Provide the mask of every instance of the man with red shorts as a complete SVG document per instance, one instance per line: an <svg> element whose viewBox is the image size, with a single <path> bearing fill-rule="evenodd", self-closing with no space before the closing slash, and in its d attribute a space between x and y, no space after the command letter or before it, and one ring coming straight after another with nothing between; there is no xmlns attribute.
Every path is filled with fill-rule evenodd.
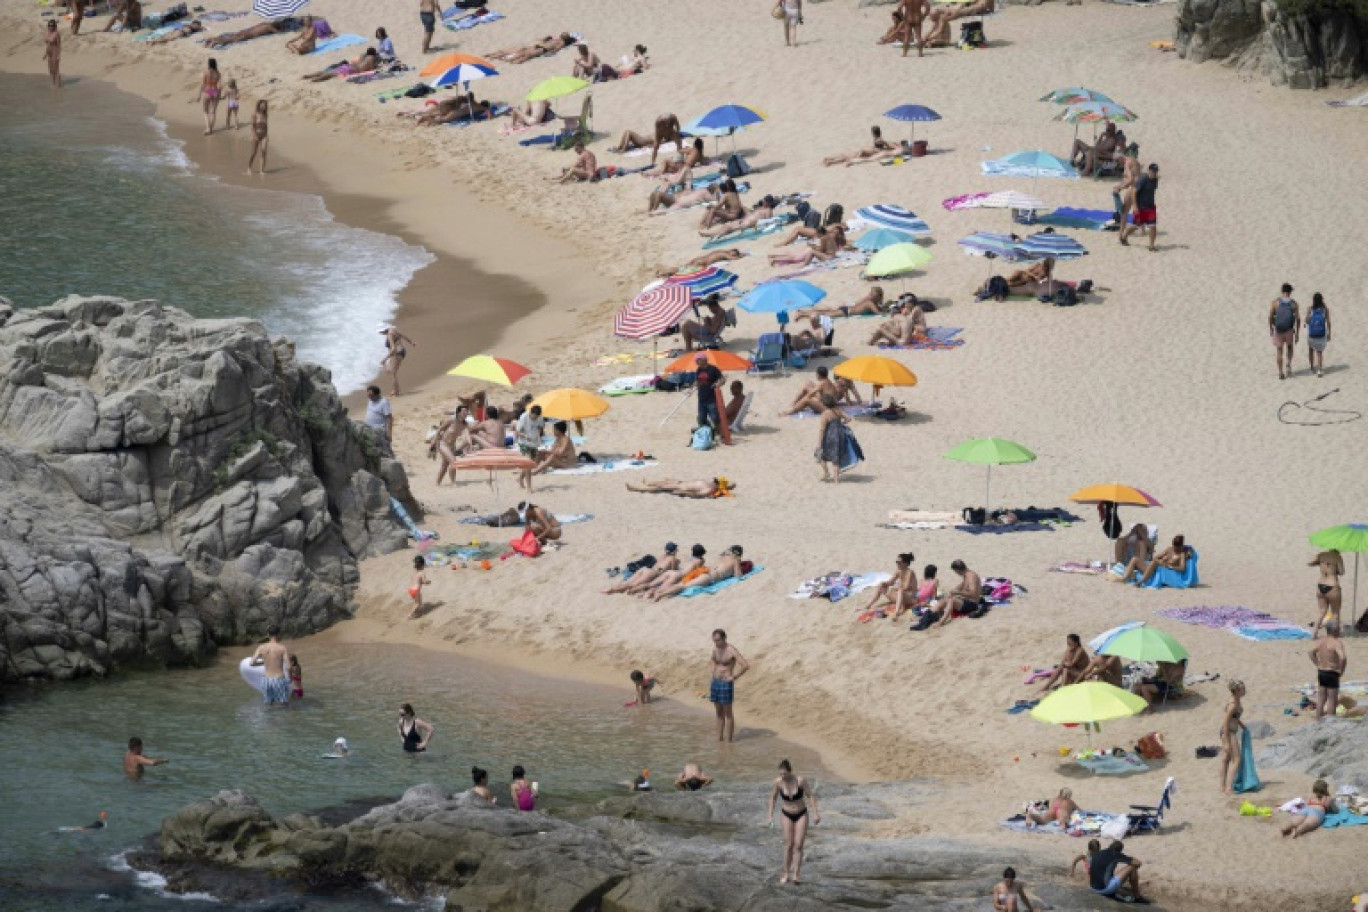
<svg viewBox="0 0 1368 912"><path fill-rule="evenodd" d="M1129 246L1127 239L1131 233L1137 229L1148 229L1149 249L1152 253L1156 250L1155 243L1157 232L1157 212L1155 196L1159 181L1159 169L1157 164L1151 163L1148 167L1147 172L1139 177L1136 181L1134 190L1135 208L1133 223L1122 225L1119 240L1122 245Z"/></svg>

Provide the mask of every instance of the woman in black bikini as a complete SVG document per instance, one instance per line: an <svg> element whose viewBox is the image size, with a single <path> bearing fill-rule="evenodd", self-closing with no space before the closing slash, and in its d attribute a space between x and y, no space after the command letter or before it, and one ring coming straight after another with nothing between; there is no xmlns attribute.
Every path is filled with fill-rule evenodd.
<svg viewBox="0 0 1368 912"><path fill-rule="evenodd" d="M784 871L779 883L798 883L803 856L803 848L808 827L809 802L811 806L812 826L820 823L817 795L802 777L795 775L788 760L782 760L779 765L780 775L775 781L769 803L768 825L773 826L776 800L781 801L782 824L784 843Z"/></svg>
<svg viewBox="0 0 1368 912"><path fill-rule="evenodd" d="M411 704L406 703L401 705L401 713L398 725L398 731L401 738L403 751L411 753L424 752L435 728L425 721L418 719Z"/></svg>
<svg viewBox="0 0 1368 912"><path fill-rule="evenodd" d="M380 332L384 334L387 353L381 364L382 370L390 374L392 381L391 397L401 395L398 377L399 369L407 353L406 346L417 348L416 343L408 337L401 333L393 326L386 324L381 327Z"/></svg>
<svg viewBox="0 0 1368 912"><path fill-rule="evenodd" d="M1317 597L1318 613L1313 626L1313 638L1318 635L1323 625L1332 621L1338 624L1340 620L1342 593L1339 579L1345 572L1342 556L1336 549L1319 553L1307 566L1319 567L1320 575L1317 586Z"/></svg>

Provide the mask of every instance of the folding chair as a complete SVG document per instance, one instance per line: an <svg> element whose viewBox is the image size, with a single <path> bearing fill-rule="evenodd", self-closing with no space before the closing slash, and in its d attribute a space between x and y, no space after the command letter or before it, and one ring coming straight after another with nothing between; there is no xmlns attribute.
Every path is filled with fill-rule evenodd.
<svg viewBox="0 0 1368 912"><path fill-rule="evenodd" d="M562 116L562 128L551 148L564 149L572 147L577 141L587 144L593 139L592 125L593 107L592 92L586 92L579 115L567 116Z"/></svg>
<svg viewBox="0 0 1368 912"><path fill-rule="evenodd" d="M747 430L746 421L750 407L753 401L755 395L754 391L746 394L735 418L730 425L730 429L734 432L743 432Z"/></svg>
<svg viewBox="0 0 1368 912"><path fill-rule="evenodd" d="M761 334L757 339L755 350L750 353L752 364L746 373L783 372L785 365L786 355L785 335L781 332Z"/></svg>
<svg viewBox="0 0 1368 912"><path fill-rule="evenodd" d="M1127 835L1135 835L1139 834L1157 832L1161 826L1165 810L1171 809L1171 797L1176 788L1174 777L1169 777L1166 782L1157 806L1131 806L1131 811L1127 813L1128 828Z"/></svg>

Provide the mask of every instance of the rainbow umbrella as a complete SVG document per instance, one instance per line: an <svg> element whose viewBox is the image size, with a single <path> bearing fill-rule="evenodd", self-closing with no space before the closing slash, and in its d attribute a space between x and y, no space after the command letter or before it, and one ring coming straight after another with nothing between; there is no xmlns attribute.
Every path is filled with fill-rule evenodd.
<svg viewBox="0 0 1368 912"><path fill-rule="evenodd" d="M531 373L530 369L512 360L482 354L469 357L448 371L448 375L467 377L510 387L524 377Z"/></svg>
<svg viewBox="0 0 1368 912"><path fill-rule="evenodd" d="M1091 101L1066 105L1064 109L1052 118L1052 121L1077 124L1081 123L1124 122L1132 122L1138 120L1138 115L1124 106L1107 101Z"/></svg>

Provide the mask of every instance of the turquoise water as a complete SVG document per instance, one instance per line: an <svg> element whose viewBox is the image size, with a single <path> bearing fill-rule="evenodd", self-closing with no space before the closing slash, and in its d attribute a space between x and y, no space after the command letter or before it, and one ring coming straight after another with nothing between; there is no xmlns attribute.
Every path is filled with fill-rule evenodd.
<svg viewBox="0 0 1368 912"><path fill-rule="evenodd" d="M339 224L318 196L231 186L199 172L142 100L97 82L83 79L61 93L51 92L44 77L0 76L0 282L0 294L25 307L47 304L69 293L96 293L157 299L203 317L247 316L261 320L271 332L292 338L301 357L329 368L341 393L358 389L373 376L384 352L376 326L394 314L398 295L416 271L435 260L430 253L399 238Z"/></svg>
<svg viewBox="0 0 1368 912"><path fill-rule="evenodd" d="M42 912L79 908L198 911L223 905L161 895L156 877L138 878L121 863L122 853L141 844L169 812L226 788L245 788L275 816L379 796L395 796L413 784L430 780L454 791L468 787L471 765L487 768L497 794L505 795L512 765L522 764L539 784L543 806L590 800L620 790L642 768L663 785L690 759L725 783L753 782L764 793L781 753L810 775L818 769L815 755L743 726L735 745L717 745L710 715L687 688L648 708L626 708L632 690L625 671L621 689L553 681L447 654L400 646L312 645L307 641L298 650L305 673L305 700L268 711L236 671L243 650L228 651L208 669L146 673L39 689L0 705L0 909ZM398 748L397 706L408 701L436 730L428 754L406 755ZM342 897L295 897L286 909L344 910L392 907L391 900L378 892ZM129 736L142 737L148 755L172 760L149 770L140 784L124 780L120 761ZM63 835L56 828L88 824L103 810L109 813L107 830ZM353 754L343 761L321 759L337 736L347 737Z"/></svg>

